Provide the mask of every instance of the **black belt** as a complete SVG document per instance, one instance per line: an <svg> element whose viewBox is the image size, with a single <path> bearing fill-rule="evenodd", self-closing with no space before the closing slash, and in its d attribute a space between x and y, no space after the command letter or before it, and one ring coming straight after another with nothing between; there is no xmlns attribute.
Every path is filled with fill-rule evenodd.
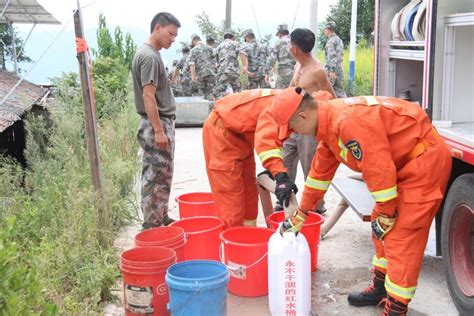
<svg viewBox="0 0 474 316"><path fill-rule="evenodd" d="M161 118L165 118L169 119L174 120L176 119L176 115L174 114L169 115L165 115L160 113L159 116ZM142 118L147 118L149 117L145 114L140 114Z"/></svg>

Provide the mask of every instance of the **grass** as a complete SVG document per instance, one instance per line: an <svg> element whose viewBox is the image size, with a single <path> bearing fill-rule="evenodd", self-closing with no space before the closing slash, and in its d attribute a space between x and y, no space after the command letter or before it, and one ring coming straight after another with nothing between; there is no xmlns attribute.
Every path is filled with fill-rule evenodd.
<svg viewBox="0 0 474 316"><path fill-rule="evenodd" d="M119 230L133 219L132 180L140 165L136 161L137 144L135 136L138 119L133 107L133 101L130 96L110 99L107 106L116 109L113 114L101 120L98 125L98 134L104 189L104 200L99 204L91 184L88 157L85 144L84 126L79 93L68 93L60 105L61 110L53 116L54 125L50 129L43 119L32 117L27 122L27 148L25 153L30 166L24 171L14 161L0 161L0 227L7 232L0 235L0 313L9 315L87 314L99 312L101 303L111 298L110 289L119 273L116 253L113 248L113 241ZM5 272L5 266L14 270Z"/></svg>
<svg viewBox="0 0 474 316"><path fill-rule="evenodd" d="M352 89L349 88L349 50L346 50L344 54L343 66L344 72L344 85L347 96L369 95L373 95L373 48L364 48L360 47L356 49L355 71L354 82ZM325 60L324 55L324 51L319 51L318 57L324 64Z"/></svg>

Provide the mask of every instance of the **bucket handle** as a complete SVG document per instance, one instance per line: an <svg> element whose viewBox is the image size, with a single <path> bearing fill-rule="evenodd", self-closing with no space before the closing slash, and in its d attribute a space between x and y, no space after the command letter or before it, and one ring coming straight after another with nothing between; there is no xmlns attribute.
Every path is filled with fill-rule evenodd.
<svg viewBox="0 0 474 316"><path fill-rule="evenodd" d="M236 272L240 271L243 268L239 267L236 267L230 266L225 263L224 252L224 242L221 242L219 249L219 256L220 260L228 269L229 270ZM251 264L247 266L246 265L246 269L252 268L253 267L262 261L268 254L268 252L267 252L261 256L261 257Z"/></svg>

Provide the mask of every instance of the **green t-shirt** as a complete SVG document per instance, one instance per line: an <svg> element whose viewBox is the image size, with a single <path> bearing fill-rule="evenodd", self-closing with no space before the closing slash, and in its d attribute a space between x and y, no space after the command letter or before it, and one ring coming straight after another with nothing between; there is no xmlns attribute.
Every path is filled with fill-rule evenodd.
<svg viewBox="0 0 474 316"><path fill-rule="evenodd" d="M154 47L147 43L143 43L137 50L132 62L132 75L134 88L135 102L137 113L142 115L146 115L143 96L143 87L148 84L152 84L156 87L155 98L158 105L158 110L160 115L169 116L175 114L176 110L174 95L171 89L170 84L163 61L159 52Z"/></svg>

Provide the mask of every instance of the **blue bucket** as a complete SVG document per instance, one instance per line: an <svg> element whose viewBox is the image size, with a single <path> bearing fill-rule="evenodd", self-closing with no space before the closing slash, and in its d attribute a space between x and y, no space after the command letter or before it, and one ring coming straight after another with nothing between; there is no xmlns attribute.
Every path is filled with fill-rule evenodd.
<svg viewBox="0 0 474 316"><path fill-rule="evenodd" d="M226 266L220 262L207 260L192 260L178 263L173 265L168 268L165 280L169 290L170 301L168 305L169 310L172 316L184 315L209 316L226 315L227 305L227 285L229 281L229 273Z"/></svg>

